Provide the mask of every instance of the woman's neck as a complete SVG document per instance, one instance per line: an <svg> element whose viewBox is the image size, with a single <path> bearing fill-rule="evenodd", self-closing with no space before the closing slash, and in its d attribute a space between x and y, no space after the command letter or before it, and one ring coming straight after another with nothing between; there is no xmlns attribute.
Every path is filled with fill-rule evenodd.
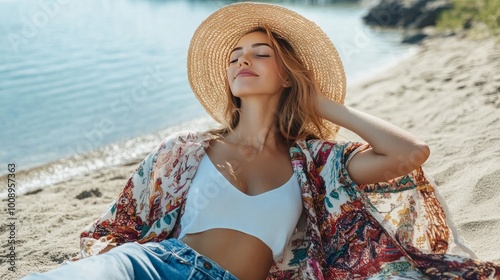
<svg viewBox="0 0 500 280"><path fill-rule="evenodd" d="M256 153L260 153L265 150L274 151L272 150L282 149L284 145L284 141L279 130L276 127L277 118L276 114L277 102L272 102L275 100L268 100L265 102L256 98L252 99L248 98L241 103L244 104L240 110L240 119L237 127L225 137L228 142L246 147L251 147Z"/></svg>

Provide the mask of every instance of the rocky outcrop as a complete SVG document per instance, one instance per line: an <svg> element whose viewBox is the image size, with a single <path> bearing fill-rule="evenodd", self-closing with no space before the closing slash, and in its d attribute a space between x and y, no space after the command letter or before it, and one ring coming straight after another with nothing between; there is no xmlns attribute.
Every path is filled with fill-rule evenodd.
<svg viewBox="0 0 500 280"><path fill-rule="evenodd" d="M402 40L401 42L404 44L417 44L421 42L424 39L430 35L423 33L419 32L419 33L410 34L405 36Z"/></svg>
<svg viewBox="0 0 500 280"><path fill-rule="evenodd" d="M451 8L452 6L451 0L381 0L379 4L372 8L367 15L363 17L364 22L369 25L392 27L417 28L422 28L428 26L435 25L439 15L443 11Z"/></svg>

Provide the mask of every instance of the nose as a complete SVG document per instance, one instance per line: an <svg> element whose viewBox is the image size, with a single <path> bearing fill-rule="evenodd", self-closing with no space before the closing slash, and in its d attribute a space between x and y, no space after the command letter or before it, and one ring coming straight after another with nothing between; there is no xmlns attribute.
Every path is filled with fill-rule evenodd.
<svg viewBox="0 0 500 280"><path fill-rule="evenodd" d="M248 53L246 53L242 55L238 58L238 66L240 67L244 65L249 66L251 65L251 62L249 58L248 57Z"/></svg>

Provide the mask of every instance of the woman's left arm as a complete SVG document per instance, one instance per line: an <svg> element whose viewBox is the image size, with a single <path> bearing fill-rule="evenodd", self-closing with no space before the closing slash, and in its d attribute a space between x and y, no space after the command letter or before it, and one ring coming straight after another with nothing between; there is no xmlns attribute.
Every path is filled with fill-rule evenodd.
<svg viewBox="0 0 500 280"><path fill-rule="evenodd" d="M430 151L427 145L411 134L398 127L378 118L349 107L331 100L322 95L318 95L316 102L316 107L320 116L336 124L354 132L368 142L371 148L356 154L352 157L347 167L348 174L354 182L359 185L381 182L409 173L424 163L429 156Z"/></svg>

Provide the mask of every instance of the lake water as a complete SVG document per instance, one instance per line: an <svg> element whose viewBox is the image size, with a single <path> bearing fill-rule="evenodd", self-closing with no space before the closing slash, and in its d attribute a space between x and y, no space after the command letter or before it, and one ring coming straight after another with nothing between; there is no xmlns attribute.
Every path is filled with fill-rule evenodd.
<svg viewBox="0 0 500 280"><path fill-rule="evenodd" d="M11 1L0 0L0 175L7 173L7 163L14 163L20 172L18 191L23 192L68 178L77 174L126 162L149 151L169 132L180 129L194 129L211 124L208 116L194 97L187 81L186 58L190 38L201 21L229 1L185 1L95 0L77 1L35 0ZM282 4L316 22L331 38L343 59L349 84L355 82L402 57L409 52L409 47L399 44L401 32L370 30L362 24L361 17L367 12L367 7L353 4L317 5L284 3ZM144 79L154 81L145 86Z"/></svg>

